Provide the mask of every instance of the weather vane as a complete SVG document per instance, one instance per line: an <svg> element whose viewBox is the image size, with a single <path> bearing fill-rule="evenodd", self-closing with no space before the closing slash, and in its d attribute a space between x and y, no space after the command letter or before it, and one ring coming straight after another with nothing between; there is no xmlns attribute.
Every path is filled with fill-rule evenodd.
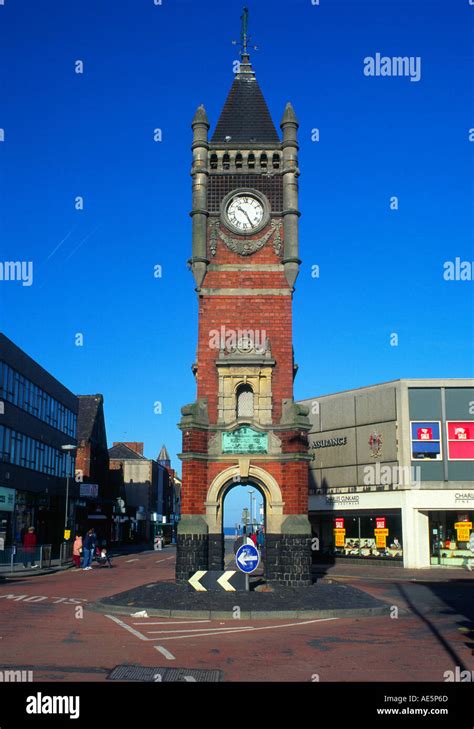
<svg viewBox="0 0 474 729"><path fill-rule="evenodd" d="M243 13L241 17L241 32L240 37L241 55L248 55L248 45L250 42L251 38L248 34L248 18L249 12L247 7L243 7ZM237 45L238 43L235 39L232 42L233 45ZM257 51L258 47L253 45L253 50Z"/></svg>

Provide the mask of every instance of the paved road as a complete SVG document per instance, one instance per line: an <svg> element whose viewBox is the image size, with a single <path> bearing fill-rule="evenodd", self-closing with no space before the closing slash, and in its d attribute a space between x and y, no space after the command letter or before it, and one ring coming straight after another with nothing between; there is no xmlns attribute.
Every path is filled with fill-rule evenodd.
<svg viewBox="0 0 474 729"><path fill-rule="evenodd" d="M72 570L47 576L22 577L0 585L0 651L2 667L34 668L34 681L103 681L115 667L125 663L142 665L221 670L225 681L253 680L258 681L442 681L444 672L458 667L474 671L473 642L474 611L471 595L473 585L470 576L462 582L412 583L398 580L382 581L345 577L340 579L394 605L391 617L327 620L245 621L241 620L213 621L132 617L138 606L130 604L130 616L108 615L90 611L88 604L100 598L158 580L172 580L174 576L174 551L169 549L159 553L144 553L116 558L114 570L97 567L88 572ZM397 613L396 608L408 610L407 614Z"/></svg>

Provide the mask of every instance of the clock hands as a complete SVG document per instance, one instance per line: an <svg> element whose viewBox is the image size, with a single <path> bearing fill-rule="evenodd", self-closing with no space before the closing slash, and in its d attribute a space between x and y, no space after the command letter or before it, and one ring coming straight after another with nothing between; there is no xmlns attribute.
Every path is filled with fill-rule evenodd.
<svg viewBox="0 0 474 729"><path fill-rule="evenodd" d="M237 209L242 212L244 213L244 214L247 218L252 228L253 224L246 210L239 206L237 206Z"/></svg>

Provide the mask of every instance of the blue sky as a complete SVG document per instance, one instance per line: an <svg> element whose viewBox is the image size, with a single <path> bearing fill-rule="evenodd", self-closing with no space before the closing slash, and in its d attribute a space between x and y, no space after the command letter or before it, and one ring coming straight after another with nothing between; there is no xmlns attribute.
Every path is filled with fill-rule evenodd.
<svg viewBox="0 0 474 729"><path fill-rule="evenodd" d="M82 0L79 4L47 0L6 1L0 8L1 126L6 138L0 145L0 260L33 260L34 285L0 281L0 329L76 394L103 393L109 440L144 440L146 455L155 457L165 442L178 469L180 406L195 399L195 387L190 367L195 357L197 309L193 280L185 264L191 252L190 122L197 106L204 102L213 129L232 81L242 2L164 0L160 7L151 0ZM294 397L303 398L403 377L472 377L472 281L444 281L444 262L473 259L473 144L467 136L473 126L473 6L466 0L358 0L290 1L260 0L250 3L250 31L259 48L251 59L276 125L287 101L292 101L300 122L300 253L303 260L294 301L294 348L299 369ZM378 53L389 56L420 56L421 79L364 76L363 59ZM84 197L84 211L74 210L75 196ZM399 196L399 210L390 210L390 196ZM76 60L84 61L84 74L74 73ZM162 128L162 142L153 141L153 129ZM390 346L390 333L399 334L398 347ZM313 128L320 129L320 142L311 141ZM83 347L74 345L77 332L84 336ZM162 278L153 278L155 265L162 266ZM314 265L319 266L319 278L311 277Z"/></svg>

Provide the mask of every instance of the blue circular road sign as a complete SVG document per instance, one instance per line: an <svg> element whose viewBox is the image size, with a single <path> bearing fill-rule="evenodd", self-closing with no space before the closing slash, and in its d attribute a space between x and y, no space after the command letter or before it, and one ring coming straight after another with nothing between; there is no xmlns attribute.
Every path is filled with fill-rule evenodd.
<svg viewBox="0 0 474 729"><path fill-rule="evenodd" d="M245 573L251 573L257 568L260 560L260 556L257 548L253 545L245 544L239 548L236 554L236 563L238 568Z"/></svg>

